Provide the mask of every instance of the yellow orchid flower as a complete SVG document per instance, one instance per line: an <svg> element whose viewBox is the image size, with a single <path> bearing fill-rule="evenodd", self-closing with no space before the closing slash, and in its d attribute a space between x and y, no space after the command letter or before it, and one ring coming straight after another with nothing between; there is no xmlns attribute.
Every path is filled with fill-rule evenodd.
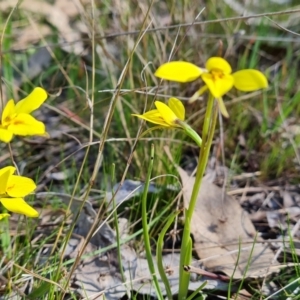
<svg viewBox="0 0 300 300"><path fill-rule="evenodd" d="M25 98L16 104L13 99L9 100L3 110L2 115L0 126L0 141L7 143L11 141L14 135L26 136L33 135L46 135L45 127L44 123L40 122L30 115L30 113L40 107L44 102L47 98L47 94L45 90L39 87L37 87Z"/></svg>
<svg viewBox="0 0 300 300"><path fill-rule="evenodd" d="M167 105L160 101L155 101L156 109L147 112L141 115L137 114L132 114L132 115L158 125L165 127L174 128L178 128L182 127L180 122L185 120L185 109L181 101L176 98L170 98Z"/></svg>
<svg viewBox="0 0 300 300"><path fill-rule="evenodd" d="M29 178L21 176L13 175L16 169L11 166L0 169L0 202L8 211L20 214L23 214L29 217L38 217L38 212L24 201L23 197L24 197L34 191L36 187L35 183ZM9 215L7 214L0 214L0 220Z"/></svg>
<svg viewBox="0 0 300 300"><path fill-rule="evenodd" d="M200 148L202 144L202 139L188 124L184 122L185 118L185 110L184 106L180 100L176 98L170 98L167 105L160 101L155 101L156 109L147 112L141 115L137 114L132 114L132 115L163 127L170 128L175 128L184 130L186 134L194 140Z"/></svg>
<svg viewBox="0 0 300 300"><path fill-rule="evenodd" d="M223 101L222 96L234 87L239 90L244 92L248 92L257 90L268 87L268 82L264 74L257 70L253 69L245 69L233 73L230 64L224 59L220 57L210 57L207 61L204 69L200 68L195 65L188 62L180 61L175 61L166 63L160 66L155 73L155 76L163 79L180 82L189 82L201 77L206 85L196 92L192 99L196 99L207 90L209 90L213 97L217 99L221 112L225 117L229 116Z"/></svg>

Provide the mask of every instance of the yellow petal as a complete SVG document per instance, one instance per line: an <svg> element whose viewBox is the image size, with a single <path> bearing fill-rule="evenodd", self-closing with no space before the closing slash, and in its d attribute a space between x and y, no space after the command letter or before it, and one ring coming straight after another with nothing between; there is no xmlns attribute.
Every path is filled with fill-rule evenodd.
<svg viewBox="0 0 300 300"><path fill-rule="evenodd" d="M171 61L173 62L169 62L162 65L156 70L155 75L156 76L163 79L179 82L184 82L182 83L193 81L198 78L200 77L203 72L203 70L197 66L191 63L182 61Z"/></svg>
<svg viewBox="0 0 300 300"><path fill-rule="evenodd" d="M246 92L253 91L268 87L268 83L267 79L264 74L257 70L251 69L246 69L244 70L238 71L232 74L232 75L234 79L234 85L236 89Z"/></svg>
<svg viewBox="0 0 300 300"><path fill-rule="evenodd" d="M6 190L7 194L11 197L23 197L29 194L35 190L36 189L36 185L32 179L22 176L12 175L9 177L8 184Z"/></svg>
<svg viewBox="0 0 300 300"><path fill-rule="evenodd" d="M14 116L15 118L15 107L14 100L12 99L8 101L4 108L2 113L1 124L3 127L7 126L7 125Z"/></svg>
<svg viewBox="0 0 300 300"><path fill-rule="evenodd" d="M44 123L41 122L35 119L35 118L28 114L22 113L21 113L16 116L8 127L8 130L12 132L13 134L18 135L24 136L31 135L41 135L45 134L45 127Z"/></svg>
<svg viewBox="0 0 300 300"><path fill-rule="evenodd" d="M24 201L24 199L20 198L1 198L0 201L2 204L8 211L16 213L25 215L29 217L38 217L38 212Z"/></svg>
<svg viewBox="0 0 300 300"><path fill-rule="evenodd" d="M1 214L0 215L0 220L6 217L7 217L11 216L7 213L3 213Z"/></svg>
<svg viewBox="0 0 300 300"><path fill-rule="evenodd" d="M227 118L229 117L229 115L223 100L222 98L218 98L217 100L218 102L220 111L223 116Z"/></svg>
<svg viewBox="0 0 300 300"><path fill-rule="evenodd" d="M176 115L171 109L171 108L164 103L160 101L155 101L155 105L161 116L164 120L166 124L167 124L171 127L177 126L176 125L176 120L178 119Z"/></svg>
<svg viewBox="0 0 300 300"><path fill-rule="evenodd" d="M216 98L220 98L232 88L234 84L234 80L232 76L233 75L223 75L220 77L216 76L212 76L214 75L208 73L204 73L201 77L206 84L212 95Z"/></svg>
<svg viewBox="0 0 300 300"><path fill-rule="evenodd" d="M13 133L6 129L2 128L0 128L0 141L7 143L8 143L12 140L13 136Z"/></svg>
<svg viewBox="0 0 300 300"><path fill-rule="evenodd" d="M136 114L132 114L132 115L145 120L152 123L160 125L166 127L170 127L165 121L162 117L158 110L150 110L142 115Z"/></svg>
<svg viewBox="0 0 300 300"><path fill-rule="evenodd" d="M185 117L185 108L183 104L179 99L175 98L170 98L168 102L168 105L170 109L174 112L178 119L184 121Z"/></svg>
<svg viewBox="0 0 300 300"><path fill-rule="evenodd" d="M28 114L40 107L44 102L47 98L47 94L45 90L39 87L37 87L25 98L17 103L16 106L16 113L24 113Z"/></svg>
<svg viewBox="0 0 300 300"><path fill-rule="evenodd" d="M15 168L13 167L5 167L0 170L0 195L6 194L7 187L8 185L9 179L15 170Z"/></svg>
<svg viewBox="0 0 300 300"><path fill-rule="evenodd" d="M225 74L229 75L232 71L230 64L224 59L220 57L212 57L208 59L206 63L206 68L209 72L215 69L216 70L220 70Z"/></svg>

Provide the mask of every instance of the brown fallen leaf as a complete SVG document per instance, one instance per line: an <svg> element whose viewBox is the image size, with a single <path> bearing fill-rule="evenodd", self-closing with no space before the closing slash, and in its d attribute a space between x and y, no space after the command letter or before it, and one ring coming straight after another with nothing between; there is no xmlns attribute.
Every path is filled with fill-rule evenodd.
<svg viewBox="0 0 300 300"><path fill-rule="evenodd" d="M69 5L68 1L57 1L53 4L50 4L45 1L39 0L24 0L20 5L20 9L27 13L32 13L42 17L46 18L49 23L56 28L59 33L59 37L63 43L62 47L65 51L74 53L80 55L82 54L84 49L83 44L81 40L81 33L76 30L70 23L70 18L66 11L65 7ZM18 0L5 0L0 2L0 11L6 11L13 8L18 4ZM43 33L47 34L46 30L42 27L33 28L30 26L32 36L34 40ZM79 15L80 11L81 5L80 1L76 1L74 5L68 7L72 8L72 16L74 17L76 14L75 9L77 9ZM18 48L22 45L18 44L13 47ZM35 32L39 29L41 29L41 32ZM37 23L33 19L32 22ZM66 3L60 3L62 2L68 2ZM29 14L27 14L27 15L29 19ZM49 31L50 34L53 31Z"/></svg>
<svg viewBox="0 0 300 300"><path fill-rule="evenodd" d="M191 230L194 240L194 249L208 271L215 272L222 272L237 279L244 277L257 276L256 274L263 276L271 272L269 270L274 254L269 248L268 244L259 238L255 238L257 233L247 213L243 211L238 202L226 194L223 196L222 189L213 184L204 178L202 184L198 197L195 211L191 221ZM189 177L187 173L179 167L177 167L183 186L184 208L188 207L195 179L194 177Z"/></svg>

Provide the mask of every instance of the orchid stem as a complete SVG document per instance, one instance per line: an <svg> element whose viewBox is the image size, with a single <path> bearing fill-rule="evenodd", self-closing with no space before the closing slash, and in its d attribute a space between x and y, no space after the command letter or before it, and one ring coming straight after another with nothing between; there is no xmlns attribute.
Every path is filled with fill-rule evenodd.
<svg viewBox="0 0 300 300"><path fill-rule="evenodd" d="M156 293L159 298L157 299L163 299L163 297L159 284L154 265L151 249L149 233L149 227L147 221L147 199L153 166L154 158L154 146L155 145L151 144L150 161L150 165L149 163L148 170L146 180L144 185L144 189L142 197L142 220L143 234L146 256L147 260L149 269L152 276L152 279L155 287Z"/></svg>
<svg viewBox="0 0 300 300"><path fill-rule="evenodd" d="M196 204L204 173L206 168L213 139L214 135L215 128L217 120L218 110L216 105L214 108L214 98L210 93L209 96L208 103L205 115L202 136L202 145L199 157L198 165L195 180L189 205L188 209L185 212L185 222L181 247L180 260L180 279L178 299L186 300L188 289L188 283L190 278L190 274L184 271L183 266L189 263L191 253L185 253L187 252L191 252L191 247L189 247L190 239L190 226L193 213L195 209Z"/></svg>

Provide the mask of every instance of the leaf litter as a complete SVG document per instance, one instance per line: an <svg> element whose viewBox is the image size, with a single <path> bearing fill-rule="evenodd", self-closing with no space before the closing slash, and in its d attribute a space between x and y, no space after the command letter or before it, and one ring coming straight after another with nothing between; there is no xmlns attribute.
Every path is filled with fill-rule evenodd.
<svg viewBox="0 0 300 300"><path fill-rule="evenodd" d="M231 276L235 279L264 277L279 270L277 260L274 261L274 253L267 242L257 236L257 233L248 215L241 207L238 201L227 195L223 198L223 190L212 183L205 177L198 198L197 207L191 223L195 251L200 260L194 259L190 267L192 273L201 274L201 278L196 275L192 276L190 290L194 290L207 280L206 290L216 290L223 291L228 288L228 281ZM122 266L126 276L124 284L120 271L115 246L110 250L102 250L117 243L115 233L105 221L97 233L88 244L81 260L72 277L71 288L88 299L95 297L106 297L106 299L117 299L133 291L154 296L155 292L152 285L146 259L136 253L129 242L123 243L121 247L122 259ZM71 239L68 243L66 251L62 254L66 260L75 258L97 214L88 200L81 212ZM176 294L179 280L178 273L179 255L174 251L171 255L166 253L163 257L171 287L172 293ZM124 182L116 197L119 203L129 200L133 195L138 196L144 186L142 182L129 180ZM189 176L184 170L178 167L177 169L182 181L183 189L183 195L185 206L189 198L194 178ZM72 208L73 215L78 211L81 199L76 199ZM160 188L152 185L151 192L158 193ZM128 226L126 218L123 228ZM164 286L160 280L161 287L164 292ZM222 277L222 273L228 275Z"/></svg>
<svg viewBox="0 0 300 300"><path fill-rule="evenodd" d="M155 296L155 291L152 284L152 277L149 271L147 261L142 255L138 255L128 242L121 244L122 266L125 276L125 283L123 282L117 257L116 244L116 237L115 233L107 223L103 222L100 226L98 231L89 242L72 277L70 288L80 294L83 298L92 299L99 297L99 299L119 299L125 295L135 291L142 294ZM92 226L96 214L88 200L85 204L86 209L81 210L79 218L77 222L71 238L67 244L66 250L59 254L64 256L64 261L75 259L81 248L87 234ZM176 294L178 290L179 278L178 266L179 264L179 253L164 254L163 261L166 268L172 292ZM228 283L205 276L204 275L201 279L194 274L190 286L190 290L195 290L202 284L207 282L206 289L219 290L225 291L228 287ZM53 216L59 212L49 211L41 211L41 217L44 222L40 221L40 226L46 225ZM52 246L43 248L43 255L40 259L40 264L44 263L48 259L46 255L52 253ZM73 214L77 214L81 200L77 198L71 208ZM125 220L120 231L126 233L121 237L121 241L127 237L126 230L129 221ZM193 265L200 268L200 263L193 259ZM159 284L164 292L164 283L159 279ZM52 223L58 226L59 222ZM112 249L108 250L103 250L108 247ZM129 195L132 189L129 189ZM129 186L132 186L132 181Z"/></svg>
<svg viewBox="0 0 300 300"><path fill-rule="evenodd" d="M259 235L252 222L268 220L268 216L280 214L282 218L281 223L277 227L283 226L284 222L288 226L288 212L298 211L299 194L290 187L283 191L277 188L267 187L256 189L253 195L245 196L241 203L245 207L249 200L254 211L247 212L241 205L238 200L224 193L222 189L212 183L213 178L218 181L214 176L206 176L204 180L199 193L196 210L191 223L191 229L194 243L193 247L198 259L193 259L189 271L193 274L191 278L190 290L196 290L202 283L207 282L204 290L226 291L231 277L236 280L247 278L264 278L269 275L276 273L282 268L293 265L281 263L280 252L283 247L292 254L288 241L282 242L282 236L271 242L266 241ZM70 290L77 293L84 299L93 299L97 297L101 299L119 299L134 292L147 295L155 295L146 260L142 254L136 253L131 240L127 240L128 219L119 219L124 222L119 231L124 232L121 238L122 267L125 275L125 283L123 281L117 256L115 232L106 221L102 222L97 232L90 241L71 279ZM60 253L69 266L78 253L98 213L91 203L92 199L87 200L81 212L71 238L64 253ZM36 230L32 245L38 245L40 240L54 232L60 227L66 213L63 209L56 210L50 207L40 211L41 215L39 222L35 221ZM178 274L179 256L175 249L171 249L172 253L162 255L173 295L177 293L179 279ZM139 197L143 190L143 181L125 180L115 197L116 202L122 204L128 201L133 197ZM184 206L186 207L189 200L194 178L190 176L182 168L176 167L182 181ZM45 203L51 203L53 197L58 198L67 205L71 199L70 195L64 195L57 193L39 192L35 195L43 207ZM53 248L49 240L48 246L44 246L37 260L41 266L48 261ZM75 198L71 207L72 215L67 219L65 233L82 204L81 198ZM11 234L19 236L26 233L20 230L20 219L10 218ZM161 193L163 188L152 183L150 193ZM111 192L106 193L104 199L110 200L119 184L115 184ZM261 216L254 218L257 213L256 206L260 208L270 207L270 211L261 211ZM242 192L241 189L234 189L230 193L235 195ZM268 224L271 229L276 227L276 220ZM168 188L180 192L179 187L173 186ZM294 240L296 248L300 247L300 243ZM163 292L164 288L163 282L159 281Z"/></svg>
<svg viewBox="0 0 300 300"><path fill-rule="evenodd" d="M229 288L225 280L231 276L235 279L263 277L277 271L282 267L291 266L286 263L278 264L283 261L280 256L284 248L285 253L300 255L299 228L299 187L261 187L243 188L240 194L235 186L230 192L235 198L224 194L222 189L215 185L209 179L204 179L199 195L196 212L192 220L192 232L195 252L199 259L192 262L190 271L201 274L201 278L196 275L192 275L190 289L194 290L207 280L206 290L213 289L220 291ZM115 245L109 250L104 249L116 244L116 235L108 223L103 222L98 232L89 243L71 281L71 289L80 292L81 298L92 299L119 299L133 290L148 295L155 295L145 257L136 253L130 240L122 243L122 266L125 272L126 280L125 285L120 274ZM80 33L85 32L84 26L74 21L80 12L80 5L86 1L57 0L48 12L49 4L41 0L43 10L38 9L37 1L27 0L22 2L23 8L37 16L45 17L49 23L59 31L61 41L68 46L63 49L71 53L82 54L84 49ZM71 238L63 255L65 260L71 260L76 256L96 215L91 199L86 202L78 220ZM33 246L38 245L40 240L49 236L60 226L66 212L62 209L56 210L49 206L42 210L40 220L32 223L38 228L32 241ZM36 23L35 31L30 25L19 32L20 38L14 39L13 49L21 49L40 40L40 36L46 36L52 33L48 25ZM30 58L28 78L33 78L38 75L49 65L51 56L44 47ZM143 182L127 180L116 195L116 203L122 203L141 194L143 187ZM179 256L175 253L164 255L164 261L170 282L173 294L177 293ZM20 237L26 234L26 224L14 216L9 220L11 237ZM184 205L187 205L193 181L182 169L178 168L183 184ZM49 259L52 245L41 248L37 261L41 265ZM69 174L55 170L51 173L45 172L45 178L61 181ZM77 212L82 200L76 199L72 209L72 215L67 219L66 228L73 222L72 218ZM289 240L285 239L285 232L293 224L294 245L296 249L292 249ZM1 12L7 10L15 5L14 1L4 1L0 3ZM36 193L38 200L45 199L51 203L51 194ZM161 193L161 188L153 184L149 190L153 193ZM15 295L15 299L20 299L20 295L28 288L24 285ZM1 274L0 279L1 287L9 281ZM66 205L71 198L57 195ZM270 243L264 239L266 233L273 238ZM17 86L21 85L26 79L21 77L17 82ZM73 142L64 146L69 149L76 147ZM113 192L107 192L106 200L111 199ZM47 163L50 168L54 166L53 162ZM61 131L56 137L62 139ZM126 220L122 227L128 227ZM77 32L73 28L81 28ZM53 131L50 136L56 136ZM212 274L217 274L214 280ZM67 127L62 131L68 131ZM160 286L164 288L160 280Z"/></svg>

